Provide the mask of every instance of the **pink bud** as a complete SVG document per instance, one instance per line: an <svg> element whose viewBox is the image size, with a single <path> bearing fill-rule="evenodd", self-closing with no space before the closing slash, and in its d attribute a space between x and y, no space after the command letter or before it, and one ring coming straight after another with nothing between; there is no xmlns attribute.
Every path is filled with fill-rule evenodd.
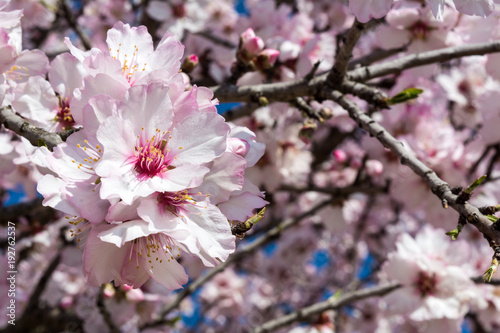
<svg viewBox="0 0 500 333"><path fill-rule="evenodd" d="M199 60L197 56L195 54L191 54L185 58L182 64L182 71L186 73L190 73L198 64Z"/></svg>
<svg viewBox="0 0 500 333"><path fill-rule="evenodd" d="M243 32L240 36L242 43L243 44L244 44L249 40L256 37L254 30L251 28L249 28Z"/></svg>
<svg viewBox="0 0 500 333"><path fill-rule="evenodd" d="M69 296L65 296L61 298L60 302L60 306L65 309L66 309L72 306L73 304L73 297Z"/></svg>
<svg viewBox="0 0 500 333"><path fill-rule="evenodd" d="M126 296L127 300L131 301L135 301L137 302L141 301L145 299L144 294L141 289L137 288L138 289L132 289L127 292Z"/></svg>
<svg viewBox="0 0 500 333"><path fill-rule="evenodd" d="M381 174L382 174L384 167L382 163L380 161L376 160L368 160L366 163L366 171L368 175L373 176L377 176Z"/></svg>
<svg viewBox="0 0 500 333"><path fill-rule="evenodd" d="M229 151L242 157L245 157L248 153L250 149L250 144L245 140L240 139L236 138L231 138L227 140L227 151Z"/></svg>
<svg viewBox="0 0 500 333"><path fill-rule="evenodd" d="M344 163L347 159L348 157L344 150L335 149L332 154L335 159L338 163Z"/></svg>
<svg viewBox="0 0 500 333"><path fill-rule="evenodd" d="M279 55L279 51L278 50L270 49L266 49L264 50L258 54L257 61L257 65L259 69L268 69L272 67L276 61Z"/></svg>
<svg viewBox="0 0 500 333"><path fill-rule="evenodd" d="M242 48L246 51L251 55L256 55L263 50L265 45L263 40L259 37L255 37L250 39L249 39L243 43Z"/></svg>
<svg viewBox="0 0 500 333"><path fill-rule="evenodd" d="M103 289L103 294L104 298L112 298L115 294L115 288L110 283L106 283Z"/></svg>
<svg viewBox="0 0 500 333"><path fill-rule="evenodd" d="M124 291L128 291L132 289L132 286L126 284L122 284L121 286L120 284L120 288Z"/></svg>

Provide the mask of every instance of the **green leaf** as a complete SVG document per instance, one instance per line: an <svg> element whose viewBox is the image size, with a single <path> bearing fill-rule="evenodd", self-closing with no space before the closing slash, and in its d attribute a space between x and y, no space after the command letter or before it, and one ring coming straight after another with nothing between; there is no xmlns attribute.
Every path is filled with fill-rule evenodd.
<svg viewBox="0 0 500 333"><path fill-rule="evenodd" d="M339 290L334 293L336 294L334 294L329 298L332 299L337 299L341 296L342 292L342 290Z"/></svg>
<svg viewBox="0 0 500 333"><path fill-rule="evenodd" d="M391 98L387 101L388 105L392 105L406 102L407 101L417 98L423 91L422 89L414 88L409 88L407 89L402 91Z"/></svg>
<svg viewBox="0 0 500 333"><path fill-rule="evenodd" d="M489 220L493 222L497 222L498 218L498 217L491 215L486 215L486 216Z"/></svg>
<svg viewBox="0 0 500 333"><path fill-rule="evenodd" d="M457 229L455 229L446 233L446 235L451 236L453 241L457 239L460 232L457 227Z"/></svg>
<svg viewBox="0 0 500 333"><path fill-rule="evenodd" d="M470 185L464 190L464 193L471 195L475 188L476 188L485 180L487 176L485 175L483 175L483 176L477 179Z"/></svg>
<svg viewBox="0 0 500 333"><path fill-rule="evenodd" d="M485 281L490 282L493 275L494 274L494 270L491 268L489 268L483 275L483 281L485 282L487 282Z"/></svg>

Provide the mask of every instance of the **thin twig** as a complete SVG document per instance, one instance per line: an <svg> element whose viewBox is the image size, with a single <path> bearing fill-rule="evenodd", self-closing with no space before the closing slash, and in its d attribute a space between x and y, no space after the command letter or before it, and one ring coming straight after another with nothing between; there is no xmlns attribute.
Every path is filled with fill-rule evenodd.
<svg viewBox="0 0 500 333"><path fill-rule="evenodd" d="M201 31L194 34L195 35L199 36L211 41L215 44L223 46L229 49L236 49L237 45L234 43L228 40L221 37L217 36L210 32L206 31Z"/></svg>
<svg viewBox="0 0 500 333"><path fill-rule="evenodd" d="M317 192L329 194L336 197L344 197L354 193L375 194L384 193L388 191L388 187L354 185L340 188L334 187L320 187L314 186L300 187L296 187L288 185L283 185L278 189L285 191L302 193L303 192Z"/></svg>
<svg viewBox="0 0 500 333"><path fill-rule="evenodd" d="M104 320L104 321L109 329L110 333L119 333L121 332L119 328L114 322L109 311L108 310L104 302L104 285L100 287L96 302L98 309L102 316Z"/></svg>
<svg viewBox="0 0 500 333"><path fill-rule="evenodd" d="M67 4L65 0L60 0L60 5L63 13L63 17L65 18L69 25L75 32L78 36L81 41L83 46L86 50L90 50L92 48L90 39L88 37L84 32L77 22L77 21L71 10Z"/></svg>
<svg viewBox="0 0 500 333"><path fill-rule="evenodd" d="M386 75L399 73L407 69L450 60L467 56L480 55L491 53L500 52L500 41L491 41L491 42L471 44L439 49L410 55L394 60L380 64L359 68L348 72L348 78L354 81L363 82L377 77L381 77Z"/></svg>
<svg viewBox="0 0 500 333"><path fill-rule="evenodd" d="M383 296L401 287L401 285L393 282L375 287L358 290L348 293L337 298L332 297L325 301L321 302L305 307L294 312L276 319L271 320L256 328L251 332L256 333L264 333L273 331L297 321L303 320L313 315L321 313L328 310L338 309L342 306L367 298L377 296Z"/></svg>
<svg viewBox="0 0 500 333"><path fill-rule="evenodd" d="M401 47L385 50L387 49L376 49L366 55L356 59L352 60L348 65L348 71L362 66L368 66L376 62L392 56L402 52L406 51L407 47L408 46Z"/></svg>

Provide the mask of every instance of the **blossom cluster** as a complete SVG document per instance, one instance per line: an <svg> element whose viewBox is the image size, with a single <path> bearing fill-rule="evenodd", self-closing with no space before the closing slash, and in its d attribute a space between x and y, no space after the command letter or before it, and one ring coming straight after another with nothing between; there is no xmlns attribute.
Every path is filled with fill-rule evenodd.
<svg viewBox="0 0 500 333"><path fill-rule="evenodd" d="M15 219L19 237L16 250L24 255L18 260L18 302L22 310L56 258L58 264L47 281L39 302L50 320L50 309L56 309L66 317L76 316L84 331L109 331L110 321L123 332L163 332L172 329L185 332L244 332L326 299L334 301L355 290L393 283L398 286L386 294L381 294L311 316L282 332L460 332L465 328L494 332L500 329L500 286L481 283L483 274L490 267L493 249L473 224L462 225L458 241L445 234L457 227L459 216L445 200L438 200L426 181L401 162L397 155L360 127L347 111L320 91L307 90L309 85L322 81L344 49L350 27L370 21L352 52L353 60L347 67L350 77L410 55L500 40L500 8L497 0L298 0L293 3L272 0L244 0L244 8L229 0L139 1L126 0L69 1L65 10L58 7L58 1L0 1L0 104L46 132L60 133L64 142L49 150L41 139L38 147L4 127L0 129L0 192L7 217L9 196L22 189L27 203L37 207ZM500 132L496 129L500 114L500 53L448 58L355 83L391 97L409 88L424 90L417 98L382 109L354 90L344 94L399 142L410 154L452 186L465 187L487 174L468 203L478 207L499 207ZM264 218L243 235L230 227L246 221L267 204ZM304 95L279 98L262 94L270 85L276 87L276 95L285 96L284 90ZM110 319L94 305L102 298ZM185 293L172 293L191 281L193 287ZM247 104L219 104L217 100ZM2 253L0 259L6 266L7 256ZM7 325L3 313L0 326Z"/></svg>

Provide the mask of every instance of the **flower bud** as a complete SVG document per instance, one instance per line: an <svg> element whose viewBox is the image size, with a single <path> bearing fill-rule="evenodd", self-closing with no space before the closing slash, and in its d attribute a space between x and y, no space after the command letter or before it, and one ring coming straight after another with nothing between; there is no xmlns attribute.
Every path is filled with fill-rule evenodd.
<svg viewBox="0 0 500 333"><path fill-rule="evenodd" d="M103 289L103 294L104 298L112 298L115 294L115 289L111 283L106 283Z"/></svg>
<svg viewBox="0 0 500 333"><path fill-rule="evenodd" d="M338 163L343 163L347 161L348 157L344 150L335 149L332 154L335 159Z"/></svg>
<svg viewBox="0 0 500 333"><path fill-rule="evenodd" d="M182 71L185 73L189 73L198 65L199 61L198 57L194 54L191 54L185 58L182 64Z"/></svg>
<svg viewBox="0 0 500 333"><path fill-rule="evenodd" d="M237 57L241 60L246 63L252 61L254 57L255 57L263 50L265 45L263 40L255 35L253 29L249 28L241 34L240 39L240 43L238 49Z"/></svg>
<svg viewBox="0 0 500 333"><path fill-rule="evenodd" d="M279 55L279 51L278 50L270 49L266 49L259 53L257 57L256 64L259 69L268 69L272 67L276 61Z"/></svg>

